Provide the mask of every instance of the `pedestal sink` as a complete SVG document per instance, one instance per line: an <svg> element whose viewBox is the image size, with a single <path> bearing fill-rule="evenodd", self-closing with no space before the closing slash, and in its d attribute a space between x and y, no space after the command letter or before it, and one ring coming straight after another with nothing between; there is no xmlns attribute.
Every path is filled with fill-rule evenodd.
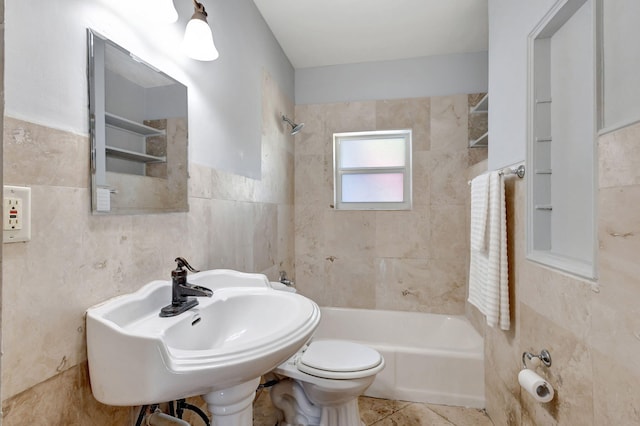
<svg viewBox="0 0 640 426"><path fill-rule="evenodd" d="M320 310L314 302L300 295L272 289L264 275L225 270L212 270L191 275L188 282L214 290L212 298L200 298L197 306L175 317L163 318L159 316L160 309L171 301L171 281L152 281L134 293L117 297L87 310L87 341L91 388L96 399L104 404L126 406L158 403L198 395L204 395L217 426L248 426L252 424L252 402L260 377L288 359L309 340L320 320Z"/></svg>

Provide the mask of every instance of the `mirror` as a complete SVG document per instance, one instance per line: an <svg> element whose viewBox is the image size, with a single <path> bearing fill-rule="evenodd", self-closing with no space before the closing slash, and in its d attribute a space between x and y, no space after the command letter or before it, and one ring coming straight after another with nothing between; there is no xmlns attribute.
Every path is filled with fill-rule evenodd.
<svg viewBox="0 0 640 426"><path fill-rule="evenodd" d="M88 34L89 69L89 91L92 187L92 213L97 214L126 214L180 212L188 211L188 193L187 87L141 60L127 50L89 29Z"/></svg>

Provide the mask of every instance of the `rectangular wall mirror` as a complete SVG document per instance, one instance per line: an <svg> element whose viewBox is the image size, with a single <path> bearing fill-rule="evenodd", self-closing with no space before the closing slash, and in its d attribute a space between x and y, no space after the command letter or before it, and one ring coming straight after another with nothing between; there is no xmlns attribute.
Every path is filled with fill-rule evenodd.
<svg viewBox="0 0 640 426"><path fill-rule="evenodd" d="M94 214L128 214L178 212L188 211L187 181L188 177L187 96L186 86L146 63L122 47L89 29L88 33L89 73L89 89L92 189L92 210Z"/></svg>

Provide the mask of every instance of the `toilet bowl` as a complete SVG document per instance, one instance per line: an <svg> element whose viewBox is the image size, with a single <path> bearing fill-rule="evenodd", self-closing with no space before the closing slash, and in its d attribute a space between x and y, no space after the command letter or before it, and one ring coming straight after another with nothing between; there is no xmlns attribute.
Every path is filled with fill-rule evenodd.
<svg viewBox="0 0 640 426"><path fill-rule="evenodd" d="M273 371L277 374L286 377L271 388L272 404L283 412L284 420L279 426L319 425L326 426L357 426L362 424L359 414L358 398L372 383L377 373L384 368L384 358L375 350L366 346L352 342L336 340L314 340Z"/></svg>

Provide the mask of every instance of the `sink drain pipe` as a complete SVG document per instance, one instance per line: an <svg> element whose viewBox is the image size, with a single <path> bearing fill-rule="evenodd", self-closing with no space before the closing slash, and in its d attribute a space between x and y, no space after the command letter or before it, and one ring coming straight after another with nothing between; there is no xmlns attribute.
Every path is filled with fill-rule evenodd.
<svg viewBox="0 0 640 426"><path fill-rule="evenodd" d="M182 419L184 410L189 410L194 412L202 419L206 426L211 426L209 418L200 408L191 404L187 403L185 399L180 399L175 401L176 407L173 401L169 403L169 414L162 413L159 409L159 404L147 405L143 405L140 410L135 426L190 426L190 424ZM264 383L261 383L256 390L256 399L264 388L268 388L273 386L282 380L274 374L272 378ZM148 407L152 413L145 417ZM142 422L146 419L145 423Z"/></svg>
<svg viewBox="0 0 640 426"><path fill-rule="evenodd" d="M190 426L190 424L185 421L161 412L156 412L147 416L145 425L152 426Z"/></svg>

